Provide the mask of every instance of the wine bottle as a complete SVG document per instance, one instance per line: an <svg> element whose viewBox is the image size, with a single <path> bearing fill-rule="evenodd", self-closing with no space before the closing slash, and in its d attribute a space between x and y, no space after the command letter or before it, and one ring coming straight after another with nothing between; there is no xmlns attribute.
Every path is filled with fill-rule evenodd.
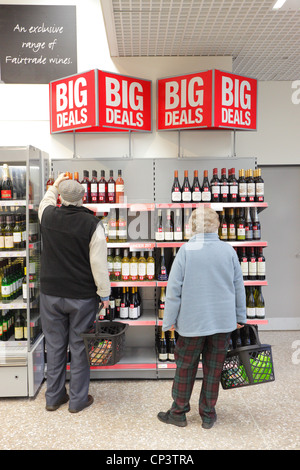
<svg viewBox="0 0 300 470"><path fill-rule="evenodd" d="M248 202L254 202L255 200L255 184L254 182L252 169L250 169L248 170L247 187L247 198Z"/></svg>
<svg viewBox="0 0 300 470"><path fill-rule="evenodd" d="M191 228L189 222L191 211L189 208L185 208L184 211L184 232L183 236L184 240L189 240L191 237Z"/></svg>
<svg viewBox="0 0 300 470"><path fill-rule="evenodd" d="M265 280L266 276L265 262L265 258L263 255L263 248L261 247L258 248L257 261L257 279L260 280Z"/></svg>
<svg viewBox="0 0 300 470"><path fill-rule="evenodd" d="M116 247L115 254L113 261L113 277L115 281L121 281L121 271L122 259L120 255L120 249Z"/></svg>
<svg viewBox="0 0 300 470"><path fill-rule="evenodd" d="M2 303L5 304L10 302L10 298L11 290L10 282L8 274L8 268L4 268L3 271L3 275L1 283L1 291Z"/></svg>
<svg viewBox="0 0 300 470"><path fill-rule="evenodd" d="M264 181L261 175L261 168L257 169L257 177L255 183L255 201L258 202L264 202Z"/></svg>
<svg viewBox="0 0 300 470"><path fill-rule="evenodd" d="M227 222L225 214L225 210L222 210L220 216L219 214L220 223L218 231L219 237L222 240L228 240L228 231Z"/></svg>
<svg viewBox="0 0 300 470"><path fill-rule="evenodd" d="M52 172L50 172L49 177L46 184L46 192L50 187L50 186L54 185L54 173Z"/></svg>
<svg viewBox="0 0 300 470"><path fill-rule="evenodd" d="M158 313L158 318L162 320L164 315L165 301L165 287L161 287L159 300Z"/></svg>
<svg viewBox="0 0 300 470"><path fill-rule="evenodd" d="M192 188L192 201L195 202L200 202L201 200L201 189L198 177L198 172L196 169L194 172L194 178Z"/></svg>
<svg viewBox="0 0 300 470"><path fill-rule="evenodd" d="M167 347L168 353L168 360L172 362L176 361L175 360L175 354L174 356L176 343L175 336L175 331L173 330L171 330L168 332L169 334Z"/></svg>
<svg viewBox="0 0 300 470"><path fill-rule="evenodd" d="M127 281L129 280L130 270L128 254L128 249L124 249L124 255L122 259L121 270L121 277L122 281Z"/></svg>
<svg viewBox="0 0 300 470"><path fill-rule="evenodd" d="M85 191L83 199L83 203L91 203L91 183L89 179L89 172L86 170L84 170L83 173L83 179L81 182L81 183L84 187Z"/></svg>
<svg viewBox="0 0 300 470"><path fill-rule="evenodd" d="M246 300L246 315L248 319L254 319L256 315L255 302L253 290L252 286L250 286L248 292L248 294Z"/></svg>
<svg viewBox="0 0 300 470"><path fill-rule="evenodd" d="M149 251L148 258L147 256L146 272L147 280L151 281L152 280L154 279L155 275L155 261L153 256L152 255L152 251Z"/></svg>
<svg viewBox="0 0 300 470"><path fill-rule="evenodd" d="M115 203L116 201L116 186L115 181L113 177L113 170L110 170L110 177L107 183L108 193L108 203Z"/></svg>
<svg viewBox="0 0 300 470"><path fill-rule="evenodd" d="M98 202L101 203L106 203L108 202L108 198L107 191L108 193L107 183L105 179L105 171L103 170L101 170L101 176L98 183Z"/></svg>
<svg viewBox="0 0 300 470"><path fill-rule="evenodd" d="M167 347L165 335L165 332L161 330L160 332L158 348L158 360L161 361L167 361L168 357L167 351Z"/></svg>
<svg viewBox="0 0 300 470"><path fill-rule="evenodd" d="M5 248L5 225L6 227L5 217L4 215L0 215L0 250L4 250Z"/></svg>
<svg viewBox="0 0 300 470"><path fill-rule="evenodd" d="M3 164L3 170L1 186L1 199L6 200L14 199L13 198L13 186L12 181L9 174L9 169L7 164Z"/></svg>
<svg viewBox="0 0 300 470"><path fill-rule="evenodd" d="M248 260L245 247L242 247L240 250L239 256L239 260L243 276L243 279L246 280L248 279L248 271L249 269L248 264Z"/></svg>
<svg viewBox="0 0 300 470"><path fill-rule="evenodd" d="M174 173L174 179L171 191L171 201L174 202L181 202L181 189L178 178L178 170L175 170Z"/></svg>
<svg viewBox="0 0 300 470"><path fill-rule="evenodd" d="M12 215L7 215L5 219L6 223L4 230L4 245L5 250L13 250L14 246L13 230L14 220L14 216Z"/></svg>
<svg viewBox="0 0 300 470"><path fill-rule="evenodd" d="M125 319L129 318L129 304L126 292L126 287L123 287L122 298L121 297L120 312L120 317L121 319Z"/></svg>
<svg viewBox="0 0 300 470"><path fill-rule="evenodd" d="M221 171L220 187L221 195L220 202L228 202L229 198L229 189L228 182L226 176L226 168L222 168Z"/></svg>
<svg viewBox="0 0 300 470"><path fill-rule="evenodd" d="M138 317L137 305L135 297L135 288L133 287L132 286L131 291L129 307L129 319L137 319Z"/></svg>
<svg viewBox="0 0 300 470"><path fill-rule="evenodd" d="M254 209L253 207L253 239L256 240L260 240L261 238L261 226L258 215L257 208L256 206Z"/></svg>
<svg viewBox="0 0 300 470"><path fill-rule="evenodd" d="M115 280L114 276L113 265L114 256L113 258L112 250L113 249L109 248L107 250L107 264L108 268L109 278L110 281L114 281Z"/></svg>
<svg viewBox="0 0 300 470"><path fill-rule="evenodd" d="M98 203L98 186L97 175L97 171L95 170L92 171L91 188L91 202L94 203Z"/></svg>
<svg viewBox="0 0 300 470"><path fill-rule="evenodd" d="M112 291L111 292L109 298L109 306L106 313L106 316L108 320L112 321L115 319L116 313L116 309L115 298Z"/></svg>
<svg viewBox="0 0 300 470"><path fill-rule="evenodd" d="M127 240L127 213L126 209L119 209L118 228L118 234L117 239L118 237L118 242L123 243L125 243Z"/></svg>
<svg viewBox="0 0 300 470"><path fill-rule="evenodd" d="M211 200L211 192L209 183L208 178L208 171L206 170L205 169L203 174L202 193L202 202L210 202Z"/></svg>
<svg viewBox="0 0 300 470"><path fill-rule="evenodd" d="M240 169L242 170L239 170L238 189L238 198L239 202L246 202L247 200L247 186L244 171L244 169Z"/></svg>
<svg viewBox="0 0 300 470"><path fill-rule="evenodd" d="M250 253L248 256L248 279L251 280L256 280L257 278L257 260L256 256L254 252L254 247L250 248Z"/></svg>
<svg viewBox="0 0 300 470"><path fill-rule="evenodd" d="M174 230L174 239L175 241L179 241L182 240L183 236L182 227L182 213L181 209L176 209L175 211Z"/></svg>
<svg viewBox="0 0 300 470"><path fill-rule="evenodd" d="M160 209L158 209L157 224L156 222L155 240L158 241L163 241L164 239L164 231L162 214L162 210Z"/></svg>
<svg viewBox="0 0 300 470"><path fill-rule="evenodd" d="M118 226L117 228L118 223L117 219L116 210L115 211L114 209L110 211L110 214L108 222L108 239L110 243L112 243L116 242L117 238L117 236Z"/></svg>
<svg viewBox="0 0 300 470"><path fill-rule="evenodd" d="M115 298L115 306L116 312L115 310L115 315L118 319L120 316L120 311L122 296L122 292L120 287L118 287L116 291Z"/></svg>
<svg viewBox="0 0 300 470"><path fill-rule="evenodd" d="M23 341L24 339L24 323L23 318L21 315L20 311L19 310L16 314L16 316L14 324L14 331L15 341Z"/></svg>
<svg viewBox="0 0 300 470"><path fill-rule="evenodd" d="M258 294L256 298L255 305L255 314L256 318L260 319L264 319L265 317L265 303L264 298L262 292L261 286L257 286Z"/></svg>
<svg viewBox="0 0 300 470"><path fill-rule="evenodd" d="M168 209L166 211L166 222L164 230L164 237L166 241L173 241L174 237L174 228L171 211L172 210Z"/></svg>
<svg viewBox="0 0 300 470"><path fill-rule="evenodd" d="M79 173L78 172L74 172L74 181L80 182L79 181Z"/></svg>
<svg viewBox="0 0 300 470"><path fill-rule="evenodd" d="M116 198L116 203L123 203L124 201L124 181L122 177L122 170L118 170L118 177L115 184Z"/></svg>
<svg viewBox="0 0 300 470"><path fill-rule="evenodd" d="M132 252L132 255L129 262L129 280L132 281L136 281L138 278L138 260L136 256L136 252Z"/></svg>
<svg viewBox="0 0 300 470"><path fill-rule="evenodd" d="M229 196L230 202L234 202L233 203L238 201L238 188L239 190L238 182L235 176L235 168L232 168L231 171L231 176L229 186Z"/></svg>
<svg viewBox="0 0 300 470"><path fill-rule="evenodd" d="M210 182L211 190L211 201L214 202L219 202L220 200L220 181L218 177L218 170L219 169L215 168L213 170L213 176Z"/></svg>
<svg viewBox="0 0 300 470"><path fill-rule="evenodd" d="M146 259L144 256L144 252L142 251L141 250L140 255L138 262L138 280L140 281L144 281L146 278L146 272L147 264Z"/></svg>
<svg viewBox="0 0 300 470"><path fill-rule="evenodd" d="M16 250L22 250L23 246L22 234L21 219L21 215L17 214L15 216L15 225L13 228L13 249Z"/></svg>
<svg viewBox="0 0 300 470"><path fill-rule="evenodd" d="M239 211L239 215L237 219L236 227L237 235L237 240L242 241L246 240L245 239L245 228L246 222L244 216L244 209L240 208Z"/></svg>
<svg viewBox="0 0 300 470"><path fill-rule="evenodd" d="M188 176L188 172L186 169L184 172L184 179L183 184L181 190L181 196L182 202L191 202L192 197L191 188L189 182Z"/></svg>
<svg viewBox="0 0 300 470"><path fill-rule="evenodd" d="M228 226L228 240L236 240L236 225L234 217L234 209L229 209Z"/></svg>
<svg viewBox="0 0 300 470"><path fill-rule="evenodd" d="M164 248L161 248L161 252L160 259L159 267L158 271L157 278L159 281L166 281L168 280L168 276L167 269L166 265L164 252Z"/></svg>
<svg viewBox="0 0 300 470"><path fill-rule="evenodd" d="M251 217L250 213L250 209L248 206L246 209L246 213L245 230L245 238L248 242L249 241L253 240L253 226Z"/></svg>

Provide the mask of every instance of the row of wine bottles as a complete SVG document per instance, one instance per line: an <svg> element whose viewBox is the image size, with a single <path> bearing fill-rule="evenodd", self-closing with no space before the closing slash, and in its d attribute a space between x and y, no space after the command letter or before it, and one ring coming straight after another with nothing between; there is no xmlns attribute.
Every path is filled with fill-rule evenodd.
<svg viewBox="0 0 300 470"><path fill-rule="evenodd" d="M266 265L265 258L263 254L263 247L252 247L248 248L242 247L240 248L234 248L237 252L239 259L243 275L244 280L248 280L252 281L259 280L266 280Z"/></svg>
<svg viewBox="0 0 300 470"><path fill-rule="evenodd" d="M28 337L28 330L26 310L23 314L21 310L9 310L0 314L0 341L7 341L11 340L20 341L27 341ZM34 316L31 317L30 326L30 337L32 341L40 333L41 329L39 318L39 312L35 312Z"/></svg>
<svg viewBox="0 0 300 470"><path fill-rule="evenodd" d="M261 286L250 286L246 288L246 313L248 319L265 319L265 303L262 291Z"/></svg>
<svg viewBox="0 0 300 470"><path fill-rule="evenodd" d="M163 331L161 326L158 326L156 330L156 339L155 344L156 342L157 356L159 361L162 362L169 361L174 362L175 360L174 351L175 353L176 339L177 333L176 335L175 331L170 330L166 332Z"/></svg>
<svg viewBox="0 0 300 470"><path fill-rule="evenodd" d="M28 287L27 282L26 271L26 267L23 266L23 260L17 259L11 263L11 259L0 259L0 299L3 304L8 304L16 299L22 295L23 302L32 301L35 295L35 287ZM30 263L31 271L35 271L35 263ZM35 273L36 272L32 272L29 277L34 281Z"/></svg>
<svg viewBox="0 0 300 470"><path fill-rule="evenodd" d="M112 321L116 318L125 319L136 320L141 316L142 312L142 303L140 293L138 287L131 287L130 289L127 287L123 287L122 290L119 288L112 288L111 293L109 299L109 307L105 309L103 306L98 315L100 320L108 320Z"/></svg>
<svg viewBox="0 0 300 470"><path fill-rule="evenodd" d="M105 170L101 170L101 174L99 180L98 178L96 170L92 170L92 178L89 177L89 171L84 170L82 179L79 181L79 172L74 172L74 179L84 185L85 191L83 203L120 203L124 202L124 180L122 176L122 170L118 170L118 176L116 180L114 178L114 174L113 170L109 170L109 177L106 181ZM51 173L47 182L47 190L49 186L54 184L54 175ZM73 174L70 172L66 172L70 179L73 179Z"/></svg>
<svg viewBox="0 0 300 470"><path fill-rule="evenodd" d="M232 241L235 240L242 241L261 240L261 225L256 207L252 208L246 208L246 216L244 208L234 209L231 208L220 212L219 216L220 220L219 233L219 238L224 241L228 240Z"/></svg>
<svg viewBox="0 0 300 470"><path fill-rule="evenodd" d="M174 202L239 202L264 202L264 181L261 176L261 169L254 169L254 176L252 168L245 171L244 169L239 170L239 178L237 179L235 175L235 168L228 169L228 177L226 168L221 168L221 178L218 177L218 169L214 168L211 180L208 179L208 170L204 170L202 185L200 185L198 174L198 170L194 170L193 184L190 184L187 170L184 171L184 177L182 185L179 183L178 174L178 170L174 170L174 178L171 193L171 201Z"/></svg>

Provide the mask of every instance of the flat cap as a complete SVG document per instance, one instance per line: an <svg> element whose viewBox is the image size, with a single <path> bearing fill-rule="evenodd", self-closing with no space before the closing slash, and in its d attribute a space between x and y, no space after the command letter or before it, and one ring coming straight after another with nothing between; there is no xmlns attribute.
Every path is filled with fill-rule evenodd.
<svg viewBox="0 0 300 470"><path fill-rule="evenodd" d="M85 192L84 186L82 185L77 181L69 179L70 180L63 180L59 185L59 192L63 200L64 200L69 203L76 203L82 200L83 197Z"/></svg>

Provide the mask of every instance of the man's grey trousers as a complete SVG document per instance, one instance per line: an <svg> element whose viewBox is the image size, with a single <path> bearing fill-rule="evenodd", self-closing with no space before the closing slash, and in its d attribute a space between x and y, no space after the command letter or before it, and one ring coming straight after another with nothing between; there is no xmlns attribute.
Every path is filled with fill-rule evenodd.
<svg viewBox="0 0 300 470"><path fill-rule="evenodd" d="M92 327L99 304L99 297L88 299L74 299L51 296L41 293L40 298L40 307L42 326L45 337L47 353L47 380L46 405L57 405L65 395L66 391L65 385L67 358L67 349L68 343L71 355L70 371L69 394L70 399L69 408L76 409L87 403L90 377L90 369L83 340L80 334Z"/></svg>

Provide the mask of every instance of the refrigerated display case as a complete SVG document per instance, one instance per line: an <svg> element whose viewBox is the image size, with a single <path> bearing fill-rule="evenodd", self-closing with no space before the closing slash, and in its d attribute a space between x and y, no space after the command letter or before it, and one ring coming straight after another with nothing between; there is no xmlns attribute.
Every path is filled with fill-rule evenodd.
<svg viewBox="0 0 300 470"><path fill-rule="evenodd" d="M36 394L44 378L45 361L44 356L44 338L42 332L39 311L39 271L41 244L38 219L38 207L44 192L45 184L44 174L48 174L49 159L48 154L32 146L24 147L0 147L0 160L1 182L3 165L8 165L9 175L12 181L12 197L7 199L4 193L0 200L0 218L7 218L15 222L21 220L22 227L15 229L11 244L3 244L0 250L0 257L1 267L5 266L12 272L22 272L19 276L12 277L9 284L3 280L3 271L1 279L0 317L2 321L2 334L7 325L6 318L10 329L2 337L0 343L0 397L6 397L15 396L32 397ZM19 224L15 223L14 228Z"/></svg>
<svg viewBox="0 0 300 470"><path fill-rule="evenodd" d="M257 158L238 158L234 157L222 158L193 158L182 158L134 159L128 158L96 159L80 158L52 160L51 169L56 176L59 172L78 172L80 181L84 170L89 171L90 177L95 169L99 180L101 170L105 170L105 176L107 180L112 169L115 177L121 168L125 185L125 203L114 204L102 203L89 203L85 204L100 218L104 216L103 221L105 227L109 226L110 215L121 210L125 210L127 215L127 239L121 242L108 236L108 248L114 250L118 248L126 248L131 252L153 252L157 264L159 260L160 249L164 248L169 262L173 248L178 248L186 241L155 241L155 228L158 209L165 211L169 208L178 208L183 211L187 209L191 210L204 203L171 203L171 191L175 169L182 176L185 170L189 171L190 178L196 168L201 178L205 169L211 176L215 167L220 169L224 167L228 168L235 167L237 174L239 169L257 167ZM122 360L113 366L91 368L91 378L169 378L173 377L176 364L172 361L159 362L156 345L157 332L163 321L158 318L158 305L161 287L167 288L167 281L161 281L156 279L143 281L112 280L111 284L112 288L138 287L142 301L143 313L138 319L122 320L116 317L116 321L123 321L129 324L129 328L126 333L126 345L125 354ZM255 207L259 212L268 206L267 202L255 203L212 203L206 203L218 212L231 207ZM263 240L257 241L228 241L233 247L267 247L267 242ZM267 280L261 281L252 281L246 280L245 286L267 285ZM268 323L264 320L251 320L250 323ZM200 362L198 376L203 376Z"/></svg>

